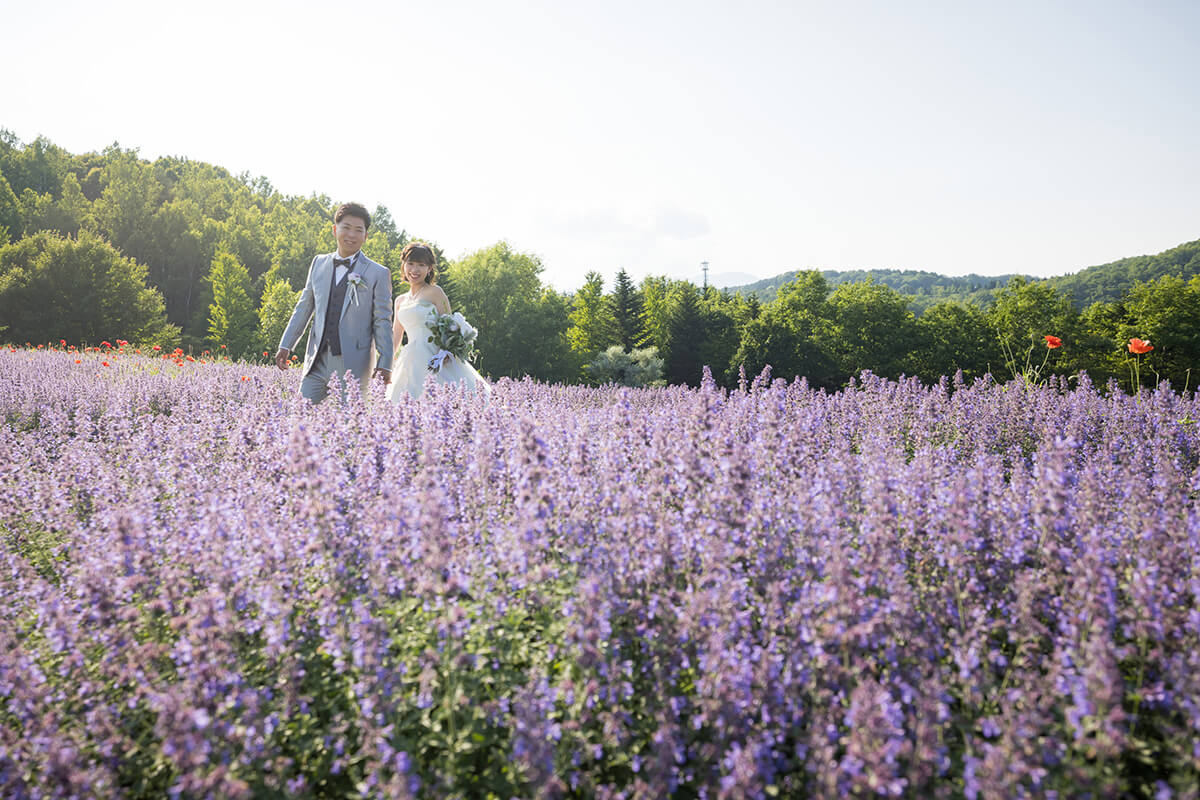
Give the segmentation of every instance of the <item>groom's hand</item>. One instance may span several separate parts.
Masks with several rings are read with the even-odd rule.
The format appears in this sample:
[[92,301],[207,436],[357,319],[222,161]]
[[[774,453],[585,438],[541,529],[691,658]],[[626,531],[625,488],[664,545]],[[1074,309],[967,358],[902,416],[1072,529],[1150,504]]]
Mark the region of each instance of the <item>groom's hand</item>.
[[374,369],[374,376],[377,378],[381,378],[385,384],[389,384],[391,379],[391,374],[390,370],[379,368]]
[[275,358],[276,366],[281,370],[287,370],[289,366],[290,351],[282,348],[277,351]]

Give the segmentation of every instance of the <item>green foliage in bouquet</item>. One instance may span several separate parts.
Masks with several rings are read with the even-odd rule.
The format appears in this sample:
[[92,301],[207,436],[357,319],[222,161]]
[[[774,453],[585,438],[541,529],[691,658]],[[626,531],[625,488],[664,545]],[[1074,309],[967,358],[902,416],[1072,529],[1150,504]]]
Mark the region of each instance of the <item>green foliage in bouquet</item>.
[[469,324],[459,311],[452,314],[440,314],[426,324],[431,333],[427,340],[435,345],[439,351],[430,361],[428,366],[431,371],[438,372],[446,356],[452,356],[465,362],[472,361],[474,354],[474,344],[478,334],[477,330]]

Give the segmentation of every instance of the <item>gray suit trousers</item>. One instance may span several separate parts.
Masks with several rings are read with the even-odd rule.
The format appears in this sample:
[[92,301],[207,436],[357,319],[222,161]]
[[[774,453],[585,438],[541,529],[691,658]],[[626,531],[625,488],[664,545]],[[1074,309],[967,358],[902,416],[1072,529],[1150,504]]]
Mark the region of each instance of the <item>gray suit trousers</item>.
[[[328,396],[332,384],[336,384],[339,391],[341,401],[345,403],[347,396],[347,382],[345,378],[346,369],[342,356],[332,355],[327,347],[322,345],[309,372],[303,378],[300,389],[301,395],[315,404],[319,404]],[[360,394],[366,395],[371,373],[364,374],[359,386]]]

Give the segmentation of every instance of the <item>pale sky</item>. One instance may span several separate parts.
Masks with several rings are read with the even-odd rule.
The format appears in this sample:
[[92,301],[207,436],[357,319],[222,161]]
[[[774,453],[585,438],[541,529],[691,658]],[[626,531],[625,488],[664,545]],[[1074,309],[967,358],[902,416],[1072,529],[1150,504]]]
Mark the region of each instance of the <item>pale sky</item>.
[[1128,256],[1158,252],[1200,236],[1200,2],[725,2],[493,2],[465,0],[327,2],[6,0],[0,37],[6,76],[0,83],[0,125],[27,142],[40,135],[73,152],[99,150],[115,141],[147,158],[181,156],[265,177],[281,192],[387,205],[399,226],[457,257],[501,240],[544,259],[544,279],[560,290],[575,289],[588,271],[662,274],[701,281],[700,262],[709,261],[711,277],[739,273],[766,278],[792,269],[922,269],[942,273],[1058,275]]

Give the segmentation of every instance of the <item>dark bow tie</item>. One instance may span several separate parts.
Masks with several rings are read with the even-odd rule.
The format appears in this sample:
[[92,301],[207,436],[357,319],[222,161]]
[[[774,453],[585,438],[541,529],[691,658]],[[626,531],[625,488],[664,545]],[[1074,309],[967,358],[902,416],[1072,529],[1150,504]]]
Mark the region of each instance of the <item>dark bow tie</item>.
[[353,261],[353,257],[349,258],[341,259],[335,257],[334,262],[335,268],[339,266],[343,266],[349,268]]

